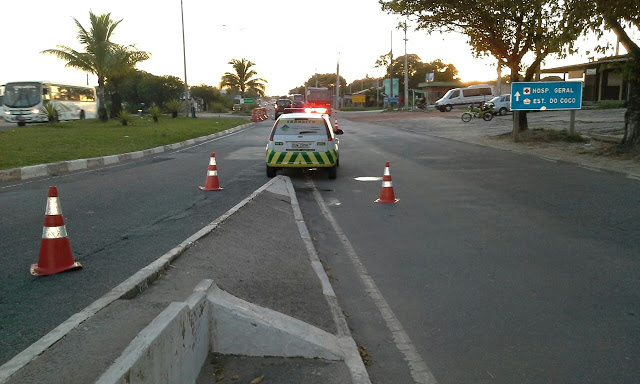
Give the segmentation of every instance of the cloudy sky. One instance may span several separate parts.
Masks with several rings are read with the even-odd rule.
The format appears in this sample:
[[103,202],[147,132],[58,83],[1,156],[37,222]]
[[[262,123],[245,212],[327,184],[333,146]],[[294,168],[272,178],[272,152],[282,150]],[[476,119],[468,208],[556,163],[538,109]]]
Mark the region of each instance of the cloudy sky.
[[[269,1],[245,0],[227,1],[213,0],[184,0],[188,84],[218,85],[223,72],[230,70],[229,59],[244,57],[253,61],[260,76],[268,80],[267,94],[280,95],[308,79],[316,70],[320,73],[334,72],[339,54],[341,75],[350,81],[366,76],[380,76],[383,71],[374,67],[375,60],[390,49],[392,29],[394,57],[404,54],[403,34],[394,28],[400,20],[381,11],[377,0]],[[98,14],[109,12],[115,20],[124,19],[116,30],[113,41],[123,44],[135,44],[139,49],[151,52],[151,59],[139,65],[140,69],[156,74],[184,77],[180,12],[180,0],[33,0],[29,1],[12,1],[2,5],[3,54],[0,60],[0,82],[27,80],[49,80],[80,84],[87,83],[86,74],[65,68],[62,60],[39,53],[60,43],[81,49],[76,40],[76,28],[72,18],[76,18],[85,26],[89,26],[89,9]],[[495,60],[490,58],[474,58],[463,35],[428,35],[424,32],[409,30],[408,35],[408,53],[416,53],[425,61],[440,59],[457,67],[462,80],[490,80],[496,77]],[[586,39],[582,44],[581,54],[564,60],[548,59],[545,66],[585,62],[587,57],[585,50],[593,50],[593,40]],[[96,78],[89,75],[89,84],[96,85]],[[608,38],[613,44],[616,39],[609,34]]]

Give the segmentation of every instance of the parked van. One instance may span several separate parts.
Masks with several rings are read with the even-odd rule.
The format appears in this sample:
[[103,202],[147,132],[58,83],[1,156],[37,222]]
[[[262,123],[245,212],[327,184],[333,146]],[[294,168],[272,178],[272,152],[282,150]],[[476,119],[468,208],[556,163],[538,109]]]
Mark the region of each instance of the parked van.
[[485,101],[488,101],[493,98],[493,90],[491,86],[484,84],[480,84],[478,85],[473,85],[466,88],[455,88],[450,90],[440,99],[436,101],[435,108],[443,112],[448,112],[452,110],[453,106],[457,106],[475,104],[479,104]]

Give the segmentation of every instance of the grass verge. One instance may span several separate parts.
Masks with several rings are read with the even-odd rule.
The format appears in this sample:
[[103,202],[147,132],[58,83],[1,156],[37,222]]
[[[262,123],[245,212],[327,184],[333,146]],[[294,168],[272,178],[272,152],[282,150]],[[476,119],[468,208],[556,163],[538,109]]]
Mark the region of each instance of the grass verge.
[[119,120],[114,120],[104,123],[97,120],[87,120],[49,124],[34,124],[10,129],[0,130],[0,169],[5,169],[45,163],[118,154],[146,149],[182,141],[219,132],[246,123],[246,119],[225,118],[221,119],[195,119],[180,117],[175,119],[165,118],[156,123],[149,117],[132,119],[128,126],[122,126]]

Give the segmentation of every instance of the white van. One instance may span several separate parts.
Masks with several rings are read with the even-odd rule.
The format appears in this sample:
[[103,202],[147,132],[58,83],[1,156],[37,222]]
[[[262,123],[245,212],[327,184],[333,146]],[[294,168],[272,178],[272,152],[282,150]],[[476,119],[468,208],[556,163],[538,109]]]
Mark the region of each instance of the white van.
[[436,101],[435,108],[443,112],[448,112],[452,110],[453,106],[457,106],[475,104],[479,104],[485,101],[488,101],[493,98],[493,90],[491,86],[484,84],[480,84],[478,85],[473,85],[466,88],[455,88],[450,90],[440,99]]

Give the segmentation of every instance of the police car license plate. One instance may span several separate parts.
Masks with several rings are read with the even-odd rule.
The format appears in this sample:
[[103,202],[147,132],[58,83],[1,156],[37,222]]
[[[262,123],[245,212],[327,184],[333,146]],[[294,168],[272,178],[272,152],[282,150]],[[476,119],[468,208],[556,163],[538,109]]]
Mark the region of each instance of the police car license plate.
[[310,147],[312,143],[310,142],[292,142],[292,148],[301,149],[305,149]]

